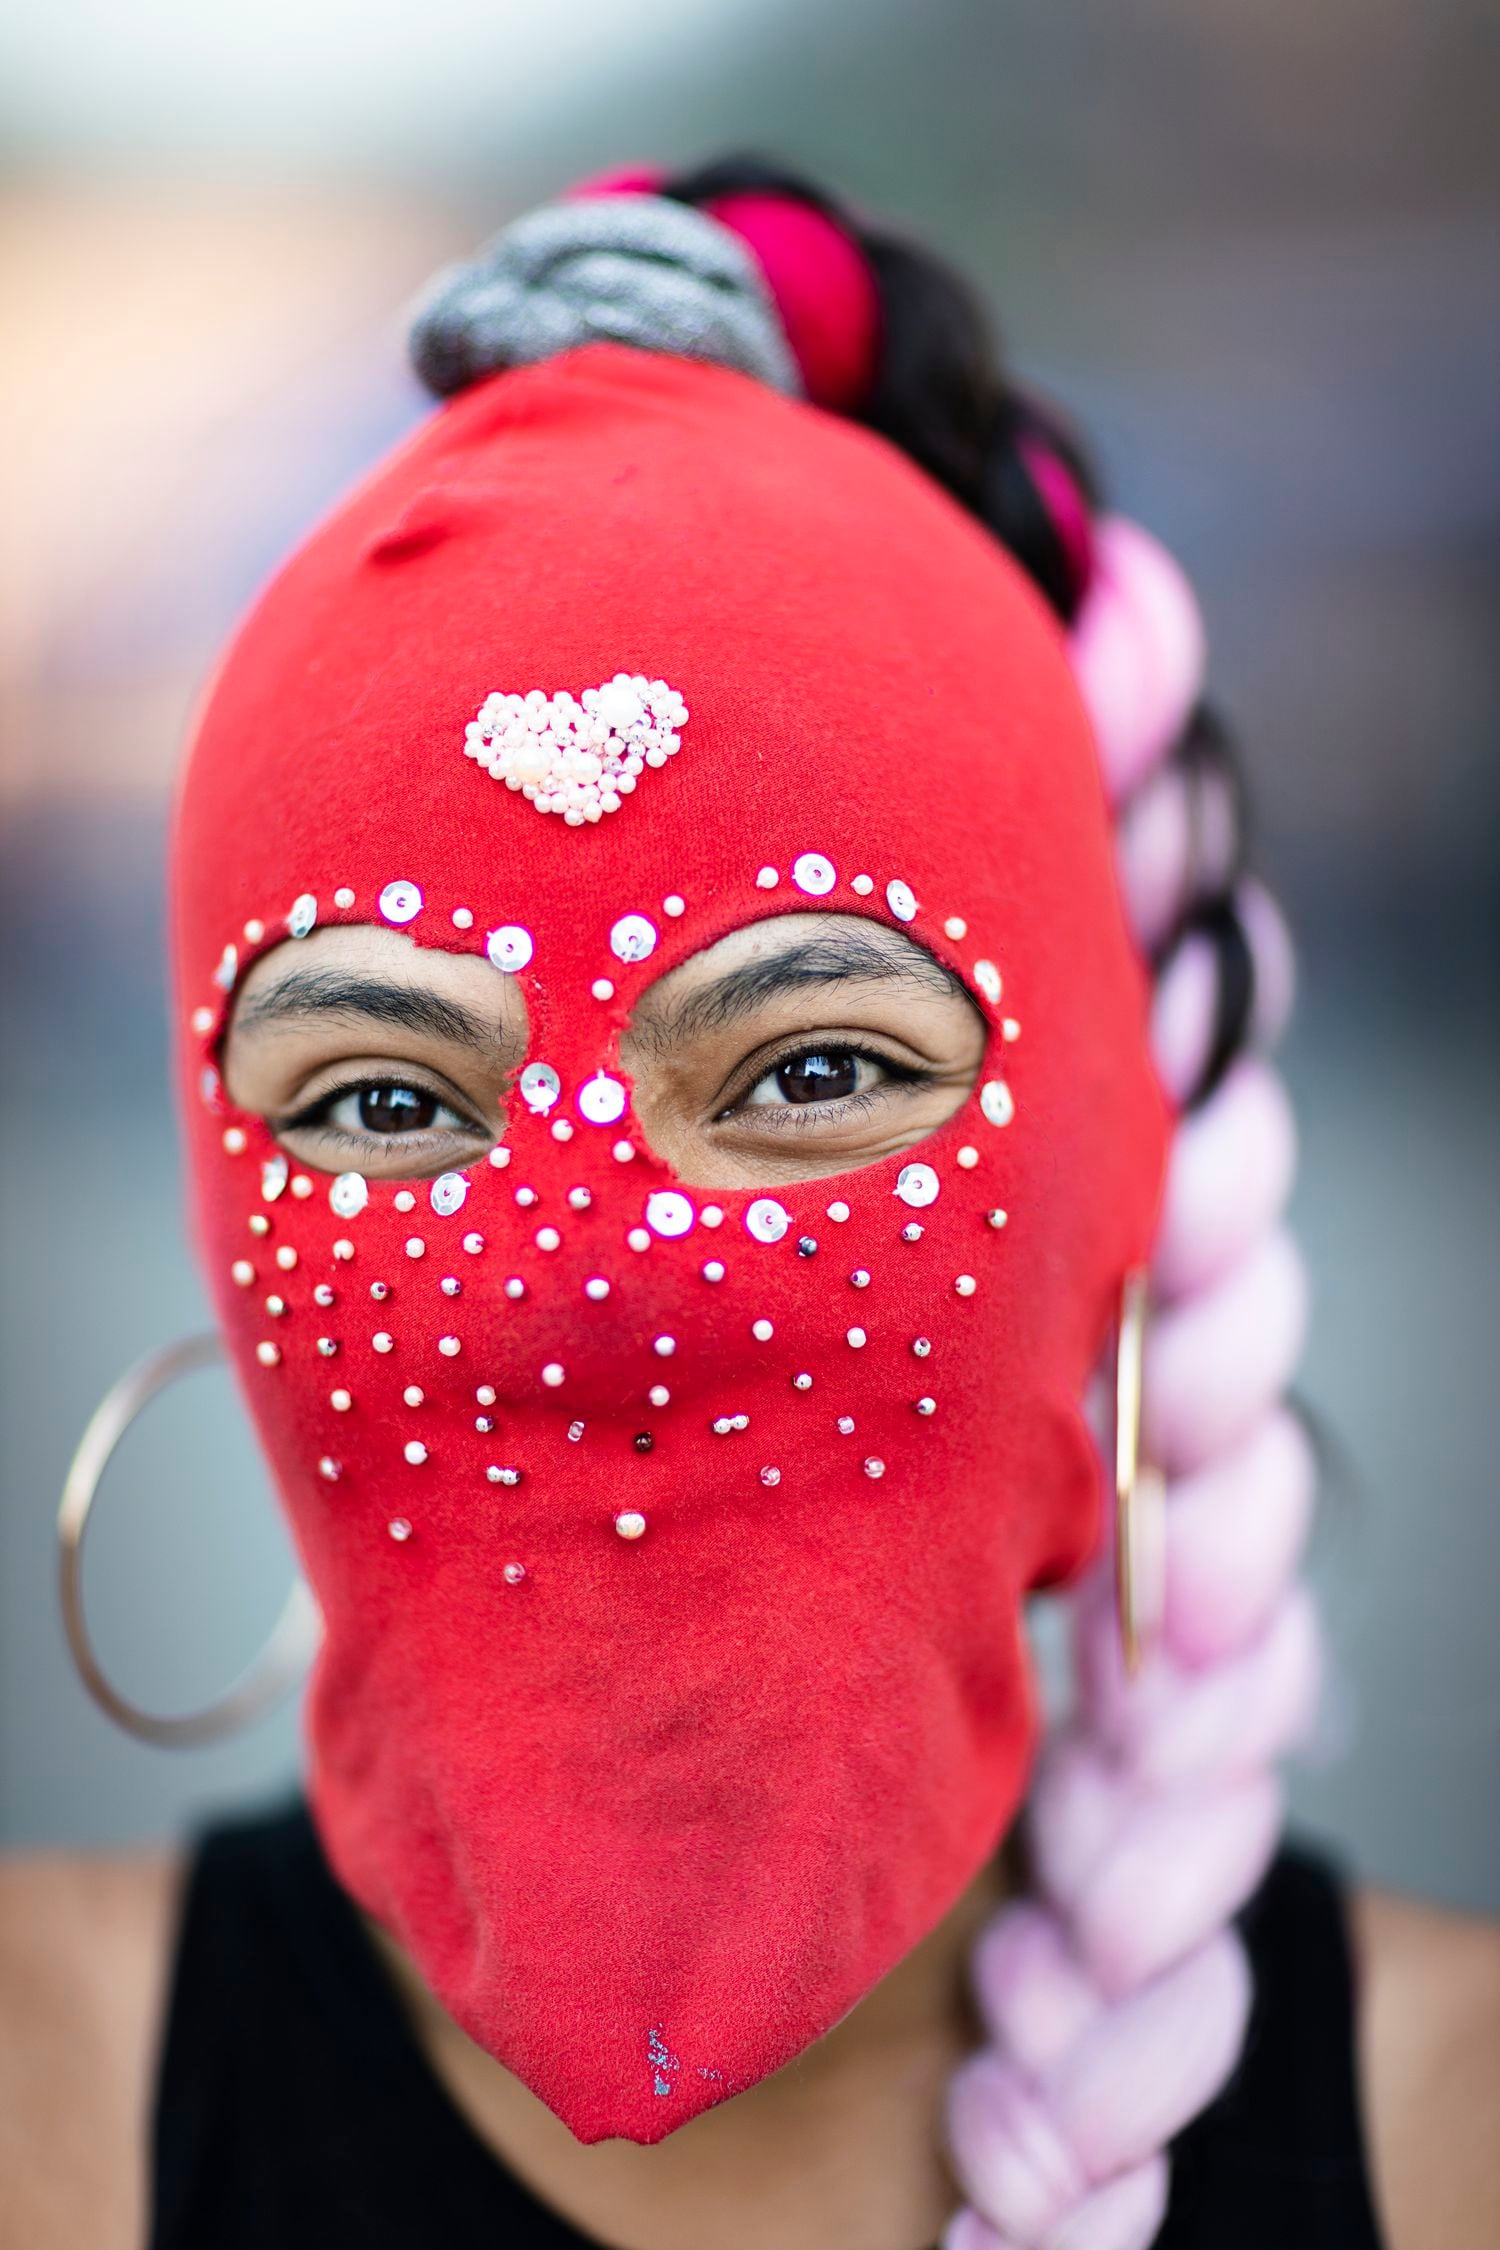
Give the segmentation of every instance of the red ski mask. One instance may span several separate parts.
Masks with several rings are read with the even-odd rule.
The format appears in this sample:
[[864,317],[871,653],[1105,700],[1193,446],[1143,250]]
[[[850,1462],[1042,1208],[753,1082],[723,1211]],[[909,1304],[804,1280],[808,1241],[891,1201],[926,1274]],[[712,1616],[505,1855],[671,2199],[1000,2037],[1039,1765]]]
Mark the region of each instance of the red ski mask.
[[[1099,1535],[1100,1471],[1077,1404],[1128,1269],[1149,1245],[1167,1124],[1147,1057],[1144,981],[1123,925],[1095,751],[1056,621],[999,547],[883,441],[735,374],[605,344],[482,383],[440,412],[320,528],[271,585],[230,651],[203,712],[176,819],[173,884],[184,1091],[201,1243],[225,1332],[326,1624],[307,1709],[312,1809],[342,1884],[405,1945],[450,2013],[585,2139],[654,2140],[777,2068],[831,2026],[940,1919],[999,1841],[1023,1790],[1034,1721],[1020,1619],[1026,1589],[1076,1569]],[[905,1156],[770,1194],[685,1187],[645,1144],[618,1055],[621,1032],[646,986],[726,933],[767,916],[825,910],[894,924],[961,976],[989,1027],[979,1082],[955,1117]],[[260,953],[329,923],[386,921],[422,945],[476,954],[524,987],[531,1039],[500,1147],[463,1173],[402,1183],[290,1168],[263,1121],[231,1107],[212,1068],[237,979]]]

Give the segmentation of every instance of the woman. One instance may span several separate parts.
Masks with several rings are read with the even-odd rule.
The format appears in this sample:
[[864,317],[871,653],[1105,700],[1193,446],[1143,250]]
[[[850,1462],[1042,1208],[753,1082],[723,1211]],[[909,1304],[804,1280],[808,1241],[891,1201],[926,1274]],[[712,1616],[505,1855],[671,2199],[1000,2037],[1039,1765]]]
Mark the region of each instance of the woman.
[[[450,403],[315,533],[266,592],[212,683],[177,808],[172,883],[184,1109],[205,1267],[322,1616],[307,1713],[308,1806],[213,1832],[189,1862],[22,1868],[11,1875],[9,1999],[29,2060],[8,2104],[22,2241],[190,2245],[574,2243],[976,2250],[1378,2241],[1371,2156],[1394,2243],[1478,2243],[1495,2208],[1479,2142],[1500,1951],[1492,1932],[1342,1892],[1321,1862],[1278,1850],[1274,1759],[1307,1718],[1316,1638],[1295,1574],[1313,1481],[1306,1443],[1280,1401],[1297,1350],[1300,1272],[1279,1224],[1292,1146],[1284,1096],[1259,1054],[1284,1014],[1288,968],[1275,910],[1243,873],[1233,770],[1207,710],[1192,597],[1154,542],[1101,512],[1075,447],[993,365],[966,297],[940,270],[763,166],[607,181],[523,222],[441,282],[416,325],[417,364]],[[1077,1581],[1078,1708],[1039,1764],[1020,1613],[1031,1588]],[[1115,1557],[1083,1395],[1098,1364],[1114,1387]],[[1356,2051],[1347,1915],[1363,2000]]]

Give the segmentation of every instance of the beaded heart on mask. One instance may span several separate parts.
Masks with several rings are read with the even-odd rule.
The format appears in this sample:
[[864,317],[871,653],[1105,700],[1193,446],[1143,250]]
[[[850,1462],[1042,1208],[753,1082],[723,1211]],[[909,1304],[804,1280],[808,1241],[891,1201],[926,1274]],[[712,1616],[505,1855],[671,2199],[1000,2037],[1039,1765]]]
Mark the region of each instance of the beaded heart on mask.
[[518,790],[542,813],[560,813],[568,825],[584,825],[618,810],[645,768],[661,768],[678,749],[688,713],[683,698],[663,681],[617,673],[609,683],[584,690],[579,700],[564,690],[550,697],[535,689],[526,695],[491,693],[466,728],[465,753],[512,790]]

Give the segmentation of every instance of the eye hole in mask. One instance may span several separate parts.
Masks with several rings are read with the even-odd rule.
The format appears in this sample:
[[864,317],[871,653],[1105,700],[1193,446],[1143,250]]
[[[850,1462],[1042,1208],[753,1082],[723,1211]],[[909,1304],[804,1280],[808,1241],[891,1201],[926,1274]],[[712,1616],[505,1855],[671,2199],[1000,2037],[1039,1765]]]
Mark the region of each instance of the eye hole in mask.
[[[643,993],[620,1045],[619,1062],[633,1080],[635,1114],[650,1145],[686,1185],[733,1187],[818,1178],[875,1163],[924,1139],[956,1112],[973,1086],[985,1046],[984,1020],[957,978],[912,939],[869,920],[821,914],[775,917],[734,932],[666,973]],[[370,1178],[424,1178],[478,1162],[502,1135],[509,1090],[525,1063],[528,1032],[522,989],[474,956],[445,953],[379,927],[331,928],[264,956],[244,981],[225,1043],[224,1066],[231,1100],[262,1117],[298,1164],[332,1174],[355,1168]]]

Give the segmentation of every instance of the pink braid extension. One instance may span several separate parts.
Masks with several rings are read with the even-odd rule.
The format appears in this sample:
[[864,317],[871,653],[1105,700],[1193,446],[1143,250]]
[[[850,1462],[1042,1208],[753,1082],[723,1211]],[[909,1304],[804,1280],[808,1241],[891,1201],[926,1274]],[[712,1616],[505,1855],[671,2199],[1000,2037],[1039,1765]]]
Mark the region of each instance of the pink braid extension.
[[[1125,1678],[1113,1616],[1110,1554],[1102,1553],[1073,1600],[1077,1708],[1040,1760],[1028,1818],[1039,1896],[1004,1907],[978,1941],[972,1972],[990,2043],[956,2073],[948,2104],[951,2149],[968,2204],[948,2226],[944,2250],[1147,2250],[1167,2210],[1167,2143],[1221,2091],[1241,2052],[1251,1997],[1249,1966],[1229,1921],[1255,1889],[1275,1849],[1283,1806],[1273,1762],[1306,1725],[1317,1690],[1318,1640],[1310,1599],[1295,1578],[1311,1510],[1315,1466],[1303,1431],[1281,1400],[1300,1350],[1306,1301],[1302,1265],[1281,1220],[1295,1161],[1291,1111],[1279,1077],[1254,1054],[1242,1058],[1176,1132],[1152,1274],[1154,1311],[1145,1371],[1144,1449],[1168,1477],[1164,1605],[1155,1643],[1134,1680]],[[1137,526],[1107,517],[1094,527],[1088,586],[1071,638],[1074,667],[1096,728],[1107,792],[1117,813],[1121,886],[1134,933],[1149,955],[1168,937],[1200,885],[1225,878],[1234,844],[1234,807],[1167,761],[1200,692],[1205,650],[1197,604],[1171,557]],[[1218,974],[1213,945],[1191,933],[1170,953],[1153,999],[1152,1048],[1165,1090],[1180,1105],[1201,1080],[1213,1042]],[[1234,895],[1255,967],[1254,1041],[1263,1048],[1278,1036],[1291,1002],[1292,960],[1284,925],[1268,893],[1246,881]]]

